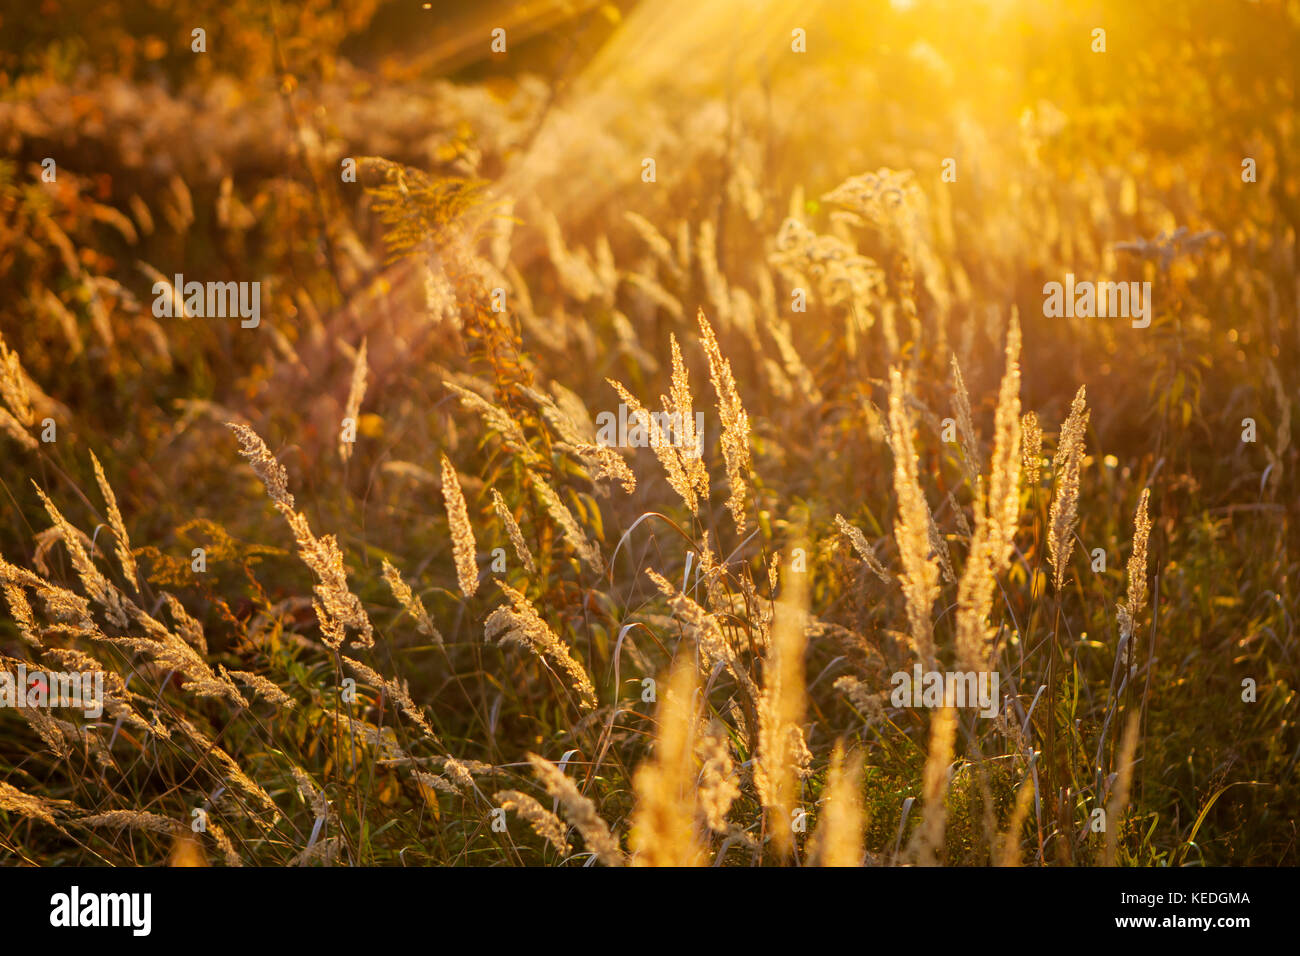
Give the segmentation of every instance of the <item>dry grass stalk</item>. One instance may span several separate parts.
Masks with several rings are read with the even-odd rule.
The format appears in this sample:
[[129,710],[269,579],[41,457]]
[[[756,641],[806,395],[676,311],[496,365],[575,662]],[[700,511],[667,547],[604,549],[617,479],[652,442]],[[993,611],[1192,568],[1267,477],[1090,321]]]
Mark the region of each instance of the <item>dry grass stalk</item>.
[[701,308],[697,315],[703,345],[709,362],[710,376],[718,401],[717,406],[722,427],[722,447],[731,494],[727,504],[739,534],[743,534],[746,528],[745,505],[747,474],[751,466],[749,440],[749,420],[739,396],[730,364],[723,355],[713,331]]
[[35,445],[35,441],[22,429],[32,426],[35,422],[35,412],[32,406],[31,394],[18,355],[8,347],[2,336],[0,336],[0,395],[9,413],[19,426],[19,432]]
[[[608,383],[617,391],[623,404],[627,406],[629,422],[637,421],[648,430],[650,447],[664,468],[669,485],[681,498],[693,515],[698,515],[700,491],[687,464],[688,460],[674,445],[673,441],[665,434],[658,418],[648,412],[626,388],[610,378]],[[707,495],[707,474],[704,490]],[[697,463],[703,468],[702,461]]]
[[788,572],[784,577],[785,592],[775,608],[775,616],[763,672],[763,688],[759,711],[759,744],[754,770],[754,780],[764,807],[771,812],[770,825],[774,847],[781,856],[789,852],[792,839],[791,820],[796,802],[797,781],[810,775],[811,757],[803,737],[802,724],[806,705],[804,665],[808,595],[807,572]]
[[675,620],[680,623],[699,648],[701,671],[708,671],[718,662],[724,662],[727,670],[745,689],[753,700],[758,701],[759,690],[740,660],[736,650],[726,636],[717,618],[652,569],[647,569],[647,574],[667,599]]
[[696,832],[695,777],[693,770],[693,739],[696,722],[696,681],[695,666],[689,653],[680,653],[674,663],[667,689],[660,701],[656,716],[657,732],[653,754],[638,766],[634,775],[635,806],[630,841],[634,866],[696,866],[704,864],[704,852]]
[[341,660],[363,680],[388,696],[402,713],[410,719],[422,733],[436,741],[439,738],[427,721],[422,710],[413,700],[405,688],[395,680],[389,680],[368,666],[346,656],[342,656]]
[[835,517],[835,522],[838,528],[849,540],[853,549],[873,573],[887,584],[891,580],[887,571],[877,558],[873,549],[861,530],[847,521],[843,516],[837,513]]
[[939,561],[931,556],[929,509],[918,478],[917,457],[913,448],[911,419],[906,410],[906,392],[901,373],[896,367],[890,369],[889,438],[895,461],[894,486],[899,509],[894,531],[904,572],[900,577],[905,598],[913,649],[925,669],[932,669],[935,662],[931,610],[939,591]]
[[228,672],[230,676],[262,696],[264,700],[286,709],[293,709],[298,704],[275,684],[264,676],[250,672],[237,670]]
[[576,828],[598,861],[607,866],[623,866],[625,861],[623,853],[605,821],[600,817],[592,800],[581,793],[574,782],[555,764],[535,754],[528,754],[528,760],[549,794],[560,802],[568,822]]
[[709,494],[709,477],[702,457],[703,435],[696,432],[696,421],[688,376],[675,334],[670,336],[672,355],[672,372],[670,397],[661,397],[662,404],[679,430],[674,437],[676,445],[675,449],[687,479],[700,498],[707,499]]
[[457,394],[463,407],[474,411],[479,414],[487,425],[496,432],[510,450],[521,457],[525,464],[534,464],[540,461],[540,457],[529,445],[521,426],[512,418],[508,412],[493,404],[471,390],[450,382],[443,382],[447,388]]
[[584,532],[573,515],[554,490],[540,475],[532,474],[534,487],[544,507],[553,520],[559,525],[568,541],[581,560],[596,574],[603,574],[605,569],[602,556]]
[[183,717],[173,715],[177,725],[199,752],[199,759],[210,756],[223,768],[226,781],[231,787],[246,796],[260,809],[271,814],[274,820],[279,820],[280,814],[276,804],[265,790],[248,776],[230,755]]
[[541,805],[536,799],[524,793],[513,790],[502,790],[493,795],[501,808],[508,811],[512,810],[529,823],[536,834],[546,840],[561,854],[567,856],[571,849],[566,837],[566,828],[560,819]]
[[862,864],[865,851],[864,842],[865,820],[862,802],[861,783],[864,759],[859,751],[846,758],[843,742],[837,741],[832,753],[819,825],[810,842],[810,856],[822,867],[856,867]]
[[923,773],[923,819],[917,831],[915,845],[917,861],[924,866],[941,862],[946,824],[946,798],[949,768],[952,762],[958,716],[955,707],[945,707],[933,712],[927,757]]
[[13,812],[25,817],[42,821],[51,825],[56,825],[52,805],[46,800],[24,792],[0,780],[0,811]]
[[585,670],[572,656],[569,649],[538,613],[526,596],[498,579],[497,584],[510,601],[510,605],[502,605],[493,610],[485,622],[484,634],[487,641],[495,640],[502,644],[515,644],[528,650],[540,657],[554,662],[568,678],[584,707],[595,708],[598,702],[594,687]]
[[138,571],[124,523],[115,495],[108,483],[99,460],[91,451],[91,458],[97,481],[107,506],[109,524],[115,539],[115,553],[124,574],[134,588],[138,582]]
[[34,485],[66,548],[78,576],[91,599],[104,608],[106,617],[115,626],[124,629],[128,626],[127,607],[121,594],[95,566],[92,559],[83,544],[80,532],[72,526],[40,488]]
[[1053,462],[1053,470],[1056,477],[1056,492],[1050,508],[1048,545],[1049,559],[1053,569],[1053,586],[1058,593],[1062,588],[1074,543],[1080,475],[1089,413],[1086,409],[1086,386],[1080,386],[1067,417],[1060,430],[1057,449]]
[[529,574],[537,574],[538,570],[535,560],[525,541],[521,530],[515,518],[501,494],[495,488],[491,490],[495,512],[504,524],[516,554]]
[[442,493],[447,513],[459,588],[465,597],[472,597],[478,588],[478,571],[476,559],[476,544],[465,500],[455,468],[444,452],[441,456]]
[[1136,618],[1144,611],[1148,597],[1147,573],[1148,557],[1148,542],[1151,526],[1148,514],[1149,488],[1143,488],[1135,516],[1135,525],[1132,552],[1128,562],[1128,581],[1127,604],[1118,606],[1122,642],[1127,641],[1136,634]]
[[141,830],[167,835],[172,835],[185,832],[185,828],[181,822],[157,814],[132,810],[116,810],[77,818],[74,822],[79,825],[87,827],[103,827],[115,829]]
[[968,557],[958,589],[957,650],[961,667],[968,671],[982,671],[989,666],[991,632],[987,624],[992,605],[997,576],[1006,569],[1014,546],[1013,542],[1018,523],[1021,457],[1020,444],[1019,356],[1020,338],[1018,323],[1013,315],[1008,333],[1006,349],[1006,366],[995,414],[995,441],[986,498],[982,490],[977,491],[975,505],[975,526]]
[[353,632],[353,646],[373,647],[373,627],[360,601],[348,586],[342,553],[333,535],[317,537],[313,534],[305,516],[295,510],[294,496],[288,491],[287,472],[252,428],[228,421],[227,426],[234,432],[241,446],[240,451],[264,485],[275,506],[289,524],[299,549],[299,557],[318,577],[313,604],[325,644],[335,650],[341,647],[350,628]]
[[734,801],[740,794],[726,726],[720,721],[714,720],[699,734],[695,753],[702,763],[697,790],[700,807],[706,823],[713,832],[724,835],[732,828],[725,818]]
[[382,563],[382,574],[393,595],[416,623],[417,631],[431,638],[438,646],[443,646],[443,638],[430,617],[421,600],[415,595],[410,587],[401,577],[397,570],[385,558]]
[[1022,474],[1027,488],[1036,488],[1039,482],[1042,463],[1042,429],[1035,412],[1029,411],[1024,414],[1021,421],[1022,445]]

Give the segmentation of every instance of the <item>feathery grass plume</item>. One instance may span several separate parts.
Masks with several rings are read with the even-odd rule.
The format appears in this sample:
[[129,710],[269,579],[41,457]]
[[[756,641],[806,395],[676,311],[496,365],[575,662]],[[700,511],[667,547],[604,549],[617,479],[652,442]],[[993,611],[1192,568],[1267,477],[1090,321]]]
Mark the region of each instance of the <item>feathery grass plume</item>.
[[670,397],[661,397],[662,404],[679,430],[674,437],[676,451],[688,480],[700,498],[707,499],[709,494],[709,478],[702,454],[704,436],[696,432],[696,423],[688,375],[676,337],[670,333],[672,356],[672,371]]
[[415,595],[410,587],[401,577],[399,573],[387,559],[382,560],[382,574],[393,595],[416,623],[417,630],[432,639],[438,646],[443,646],[443,638],[428,614],[421,600]]
[[97,481],[106,504],[110,526],[115,536],[115,554],[128,581],[135,587],[138,580],[138,571],[124,523],[115,495],[108,483],[99,460],[92,451],[90,454]]
[[314,813],[319,817],[325,817],[329,810],[329,802],[325,793],[303,769],[295,765],[291,769],[294,778],[297,791],[305,803],[312,807]]
[[443,768],[445,773],[463,793],[472,793],[475,788],[474,778],[468,765],[452,757],[449,756],[443,759]]
[[649,413],[631,393],[617,381],[607,379],[608,383],[615,389],[628,409],[628,422],[638,422],[650,432],[650,447],[664,468],[670,487],[677,492],[693,515],[698,515],[699,497],[696,485],[683,462],[683,457],[664,434],[659,418]]
[[911,419],[906,409],[906,391],[900,369],[890,368],[889,441],[895,459],[894,484],[898,507],[895,531],[903,573],[900,577],[905,598],[913,649],[925,669],[932,669],[935,660],[931,610],[939,591],[939,560],[931,556],[929,508],[919,481],[916,455],[913,447]]
[[227,422],[240,444],[240,454],[248,460],[254,472],[263,483],[275,506],[288,523],[297,543],[299,556],[318,578],[313,605],[325,644],[336,651],[342,645],[350,628],[353,632],[353,646],[373,647],[373,627],[360,601],[349,589],[342,553],[333,535],[317,537],[313,534],[305,516],[295,510],[295,499],[288,489],[287,473],[253,429],[239,423]]
[[546,840],[562,855],[566,855],[572,850],[566,838],[566,828],[560,819],[541,805],[535,798],[516,790],[502,790],[493,795],[502,810],[513,810],[523,819],[528,822],[536,834]]
[[76,649],[47,647],[43,651],[43,660],[48,664],[52,662],[58,665],[59,669],[93,674],[102,673],[104,682],[103,697],[105,712],[116,720],[120,720],[123,726],[160,739],[169,739],[170,733],[166,727],[156,721],[152,724],[135,712],[131,703],[144,703],[150,699],[129,691],[122,676],[114,671],[106,669],[102,663],[90,655]]
[[810,856],[822,867],[856,867],[861,865],[864,857],[864,838],[865,822],[860,784],[863,768],[863,757],[859,750],[846,758],[843,741],[837,741],[833,750],[823,798],[823,805],[818,826],[810,841]]
[[796,803],[797,779],[809,777],[811,759],[803,735],[802,724],[806,706],[804,664],[808,599],[807,572],[786,572],[784,593],[775,608],[775,615],[763,671],[763,686],[759,714],[759,741],[753,777],[763,805],[771,814],[769,821],[774,846],[781,857],[790,852],[792,836],[789,822]]
[[274,821],[278,821],[281,816],[276,804],[263,788],[250,778],[230,755],[183,717],[173,713],[177,725],[199,752],[200,762],[209,755],[216,760],[224,770],[225,780],[231,787],[247,797],[262,810],[270,813]]
[[1060,430],[1053,466],[1056,484],[1056,492],[1050,508],[1048,545],[1049,559],[1053,569],[1053,587],[1059,592],[1064,584],[1065,575],[1074,543],[1074,531],[1077,524],[1077,509],[1080,473],[1084,449],[1089,413],[1086,409],[1086,386],[1080,386],[1067,417]]
[[695,751],[702,764],[699,774],[697,793],[701,811],[709,829],[718,834],[727,834],[731,828],[726,816],[735,799],[741,794],[736,778],[735,766],[731,754],[727,728],[721,721],[714,719],[698,736]]
[[1018,867],[1020,863],[1020,851],[1021,831],[1029,809],[1032,804],[1034,793],[1034,778],[1028,772],[1017,791],[1015,802],[1008,826],[998,841],[996,865],[1004,867]]
[[510,601],[510,605],[500,605],[490,613],[485,623],[485,639],[503,644],[515,644],[543,658],[549,658],[563,671],[578,694],[584,707],[593,709],[599,704],[594,687],[584,668],[571,655],[568,647],[541,617],[526,596],[497,578],[496,583]]
[[88,599],[69,590],[57,586],[26,569],[9,563],[0,555],[0,580],[19,589],[26,587],[34,590],[42,600],[45,615],[57,623],[57,627],[71,627],[90,636],[102,636],[91,617],[90,604]]
[[590,472],[593,483],[606,479],[617,480],[627,494],[633,492],[636,486],[636,477],[616,448],[595,442],[595,428],[585,407],[577,395],[556,383],[551,386],[556,393],[556,400],[533,387],[523,387],[524,393],[537,403],[544,419],[562,439],[553,446],[577,457]]
[[932,552],[938,560],[943,579],[951,583],[956,579],[951,560],[951,554],[946,538],[940,531],[934,519],[933,512],[926,500],[927,528],[930,545]]
[[183,833],[186,829],[180,821],[152,813],[134,810],[115,810],[81,817],[71,821],[80,826],[135,830],[170,835]]
[[522,531],[504,499],[494,487],[492,492],[494,509],[506,528],[509,537],[517,555],[529,574],[536,574],[538,570],[535,560],[523,537]]
[[1042,430],[1035,411],[1030,411],[1025,413],[1021,421],[1022,445],[1022,472],[1027,488],[1036,488],[1039,482],[1042,460]]
[[722,427],[722,447],[731,493],[727,503],[739,534],[743,534],[746,527],[745,511],[746,475],[751,466],[748,417],[740,398],[729,362],[723,355],[715,335],[701,308],[696,315],[703,345],[709,362],[710,376],[718,401],[717,406]]
[[922,866],[942,862],[940,856],[943,848],[946,823],[946,797],[949,767],[953,758],[953,749],[958,721],[957,712],[954,707],[947,706],[932,712],[929,744],[923,774],[923,800],[924,816],[914,839],[915,858]]
[[656,713],[657,732],[653,753],[637,767],[634,776],[635,805],[629,843],[634,853],[632,863],[636,866],[696,866],[705,864],[704,853],[696,829],[696,793],[693,760],[693,737],[696,724],[696,672],[692,654],[679,652]]
[[174,595],[164,592],[163,597],[167,604],[173,620],[175,628],[179,636],[201,656],[207,656],[208,650],[205,636],[201,624],[187,613],[184,607]]
[[975,504],[975,527],[967,560],[958,589],[957,649],[962,668],[968,671],[981,671],[989,666],[991,635],[987,622],[991,610],[997,575],[1005,571],[1014,547],[1014,536],[1018,526],[1020,469],[1021,465],[1019,401],[1020,376],[1019,363],[1020,335],[1018,321],[1013,313],[1007,337],[1006,364],[995,414],[995,437],[987,493],[977,488]]
[[472,597],[478,588],[478,570],[476,560],[476,544],[465,500],[456,470],[444,452],[441,457],[442,492],[448,518],[459,587],[465,598]]
[[[35,414],[31,401],[31,396],[26,377],[17,354],[9,348],[0,334],[0,395],[12,416],[22,428],[31,427],[35,422]],[[35,444],[30,435],[20,429],[20,432]]]
[[395,680],[389,680],[368,666],[346,656],[340,658],[352,671],[369,684],[380,690],[390,698],[401,712],[411,720],[421,732],[435,741],[439,739],[427,721],[421,708],[414,702],[405,688]]
[[0,406],[0,430],[7,434],[29,452],[39,447],[39,443],[31,434],[26,431],[19,421],[4,408]]
[[958,528],[960,534],[966,538],[968,543],[973,534],[972,530],[966,518],[964,511],[956,500],[951,491],[948,491],[946,496],[951,511]]
[[[367,341],[364,337],[360,347],[357,352],[344,414],[345,421],[350,419],[355,425],[359,418],[361,404],[365,394],[367,382]],[[342,428],[340,431],[339,452],[341,460],[346,464],[351,457],[353,442],[344,440]]]
[[4,781],[0,781],[0,812],[13,812],[31,819],[36,819],[53,826],[57,826],[53,813],[53,805],[46,800],[19,790]]
[[1106,838],[1103,861],[1103,866],[1116,866],[1119,838],[1122,828],[1122,818],[1129,801],[1137,746],[1140,735],[1140,708],[1129,714],[1121,741],[1118,772],[1115,785],[1106,809]]
[[231,867],[240,867],[244,865],[230,838],[219,824],[209,819],[207,826],[207,833],[214,841],[221,852],[226,866]]
[[185,679],[184,691],[199,697],[221,697],[236,707],[243,708],[249,705],[219,664],[215,672],[192,645],[133,603],[127,602],[127,609],[132,619],[145,630],[148,638],[128,637],[115,638],[113,643],[133,649],[145,655],[156,665],[166,670],[173,671]]
[[1117,607],[1122,641],[1126,641],[1136,633],[1136,620],[1145,608],[1148,595],[1147,574],[1148,552],[1148,542],[1151,525],[1148,513],[1149,488],[1143,488],[1136,513],[1132,552],[1127,565],[1128,579],[1127,604]]
[[728,671],[748,693],[751,699],[757,703],[761,693],[740,660],[737,651],[728,640],[716,616],[707,611],[652,569],[647,569],[646,573],[668,601],[675,620],[680,623],[699,648],[701,669],[708,672],[718,662],[724,663]]
[[625,861],[623,853],[605,821],[600,817],[592,800],[581,793],[574,782],[558,766],[542,757],[529,753],[527,759],[549,794],[557,800],[563,808],[568,822],[578,830],[587,846],[601,863],[607,866],[623,866]]
[[835,517],[836,526],[849,540],[853,549],[875,575],[887,584],[891,581],[887,571],[877,558],[873,549],[861,530],[847,521],[842,515],[837,513]]
[[559,524],[566,538],[581,560],[597,575],[604,573],[605,567],[601,554],[588,538],[568,508],[563,503],[553,488],[537,473],[532,474],[534,488],[551,518]]
[[[19,712],[27,724],[45,744],[56,759],[60,760],[66,758],[71,752],[57,721],[42,709],[30,707],[22,707]],[[22,662],[15,660],[4,660],[5,666],[14,667]],[[16,689],[20,695],[27,690],[20,686]]]
[[412,778],[418,783],[438,793],[444,793],[455,796],[466,796],[465,791],[454,782],[443,776],[427,773],[416,769],[412,774]]
[[521,457],[525,464],[534,464],[541,461],[540,455],[529,446],[521,426],[504,410],[488,401],[473,391],[448,381],[444,381],[445,387],[457,394],[464,408],[477,412],[485,423],[498,434],[508,449]]
[[265,677],[251,672],[235,670],[228,672],[229,676],[262,696],[264,700],[286,709],[293,709],[297,703],[274,683]]
[[982,456],[973,426],[969,396],[956,355],[952,354],[951,362],[956,420],[962,442],[962,464],[972,488],[977,484]]
[[989,541],[992,549],[995,572],[1004,569],[1014,549],[1014,539],[1019,520],[1019,486],[1022,461],[1020,411],[1020,365],[1021,333],[1017,311],[1013,308],[1009,324],[1005,349],[1005,371],[1000,387],[994,422],[995,443],[988,487],[987,507],[990,529]]
[[869,724],[883,721],[886,717],[885,704],[889,697],[889,689],[879,690],[851,675],[845,675],[838,678],[833,685],[834,689],[845,695],[853,706],[864,716]]
[[128,626],[127,609],[124,603],[124,596],[97,568],[82,543],[80,532],[72,526],[40,488],[33,483],[39,496],[69,554],[72,564],[89,596],[93,601],[103,607],[108,621],[123,630]]
[[43,647],[38,633],[39,627],[25,593],[18,585],[8,580],[3,580],[3,589],[6,602],[9,607],[13,621],[17,627],[20,638],[26,643],[35,648]]

